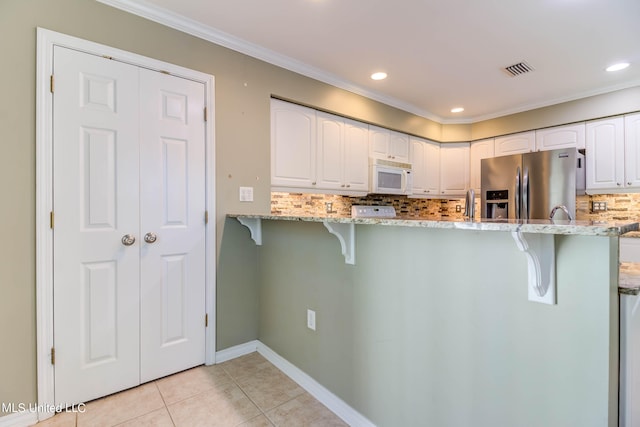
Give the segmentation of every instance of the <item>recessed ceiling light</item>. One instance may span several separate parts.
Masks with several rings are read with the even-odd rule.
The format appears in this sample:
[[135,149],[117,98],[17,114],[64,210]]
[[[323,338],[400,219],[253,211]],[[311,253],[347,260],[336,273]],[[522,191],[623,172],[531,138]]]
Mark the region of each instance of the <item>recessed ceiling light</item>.
[[371,75],[371,79],[376,80],[382,80],[386,78],[387,78],[387,73],[383,72],[376,72]]
[[622,70],[628,67],[631,64],[624,62],[620,63],[617,63],[610,66],[606,68],[606,72],[607,70],[609,72]]
[[452,108],[451,111],[453,113],[459,113],[464,111],[464,108],[460,107],[455,107],[457,108]]

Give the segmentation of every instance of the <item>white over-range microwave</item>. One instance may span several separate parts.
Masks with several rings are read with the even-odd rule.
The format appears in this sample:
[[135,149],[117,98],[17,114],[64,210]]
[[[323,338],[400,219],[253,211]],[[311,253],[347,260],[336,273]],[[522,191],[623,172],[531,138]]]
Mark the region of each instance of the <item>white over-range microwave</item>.
[[412,169],[410,164],[379,159],[370,159],[370,193],[375,194],[409,195],[412,190]]

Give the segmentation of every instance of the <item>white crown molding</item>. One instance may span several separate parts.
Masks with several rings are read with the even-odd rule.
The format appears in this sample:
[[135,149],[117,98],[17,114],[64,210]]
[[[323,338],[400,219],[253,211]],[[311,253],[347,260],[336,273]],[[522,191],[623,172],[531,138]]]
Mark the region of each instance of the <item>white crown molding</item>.
[[155,22],[274,65],[353,93],[430,120],[442,124],[470,124],[558,104],[568,102],[632,87],[640,86],[640,81],[636,81],[625,84],[603,88],[578,94],[537,103],[526,104],[492,113],[466,118],[456,118],[452,119],[444,118],[406,102],[369,90],[337,76],[289,57],[246,41],[229,34],[149,3],[143,0],[96,0],[96,1]]
[[403,101],[374,92],[307,64],[236,37],[229,34],[167,10],[148,3],[142,0],[96,0],[99,2],[158,23],[185,33],[280,67],[345,90],[439,123],[443,123],[443,118]]
[[[635,87],[640,87],[640,79],[622,84],[607,87],[589,91],[582,92],[571,96],[557,98],[537,103],[525,104],[518,107],[508,109],[484,115],[474,117],[466,123],[474,123],[497,118],[519,113],[569,102],[614,92]],[[441,123],[444,124],[458,124],[463,122],[444,119]]]

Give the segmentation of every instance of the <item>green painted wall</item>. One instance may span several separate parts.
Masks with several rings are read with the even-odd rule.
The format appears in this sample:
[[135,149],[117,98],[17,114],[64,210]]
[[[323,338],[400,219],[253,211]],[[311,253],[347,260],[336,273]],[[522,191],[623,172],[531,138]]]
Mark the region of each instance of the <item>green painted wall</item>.
[[[571,427],[617,425],[617,293],[614,263],[607,262],[617,257],[617,238],[557,236],[558,266],[558,305],[552,306],[527,302],[526,256],[518,251],[510,233],[422,229],[403,227],[357,226],[356,266],[345,265],[337,238],[329,234],[320,223],[296,223],[284,221],[264,221],[263,244],[258,251],[260,286],[260,340],[329,389],[379,426],[522,426]],[[316,310],[317,332],[306,329],[306,308]]]

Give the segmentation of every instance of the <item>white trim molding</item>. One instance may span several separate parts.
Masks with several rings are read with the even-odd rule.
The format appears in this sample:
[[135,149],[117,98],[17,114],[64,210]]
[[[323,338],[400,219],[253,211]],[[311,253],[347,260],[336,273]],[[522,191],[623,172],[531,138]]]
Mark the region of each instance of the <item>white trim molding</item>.
[[[54,341],[53,330],[53,232],[50,226],[50,214],[53,209],[52,180],[53,172],[52,159],[53,137],[52,120],[53,116],[52,99],[49,84],[53,69],[53,57],[54,45],[92,54],[111,56],[115,60],[153,70],[166,72],[179,77],[202,83],[205,89],[205,103],[207,108],[206,137],[206,208],[210,218],[216,218],[215,187],[214,76],[179,66],[38,27],[37,32],[36,121],[36,298],[37,320],[37,385],[38,407],[50,407],[54,405],[54,367],[51,363],[51,351]],[[216,278],[216,221],[208,221],[205,238],[206,264],[206,310],[209,321],[206,331],[205,349],[205,364],[215,364],[216,320],[215,288]],[[51,417],[51,413],[41,412],[37,415],[41,420]]]
[[341,399],[304,372],[278,354],[269,347],[258,340],[248,342],[216,352],[216,357],[217,363],[222,363],[257,351],[261,355],[311,395],[333,412],[344,421],[352,427],[376,427],[373,423]]
[[341,399],[304,372],[288,361],[264,344],[259,341],[257,343],[257,351],[271,363],[279,369],[339,417],[348,424],[353,427],[376,427],[373,423]]
[[25,427],[35,425],[38,421],[38,414],[35,412],[16,412],[0,417],[0,427]]
[[259,341],[255,340],[249,342],[231,347],[217,352],[216,355],[216,363],[218,364],[252,353],[258,350]]

